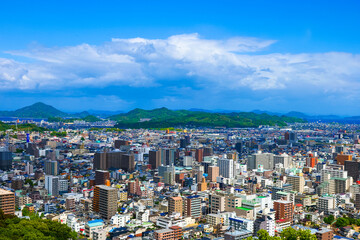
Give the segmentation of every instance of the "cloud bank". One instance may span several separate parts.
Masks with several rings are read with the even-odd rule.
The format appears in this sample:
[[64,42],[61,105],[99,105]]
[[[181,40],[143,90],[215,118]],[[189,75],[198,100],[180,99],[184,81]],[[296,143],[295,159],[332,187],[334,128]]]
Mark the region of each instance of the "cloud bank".
[[[0,58],[0,89],[3,105],[10,105],[15,101],[22,106],[32,101],[24,99],[42,99],[46,102],[61,104],[71,110],[81,110],[101,107],[106,105],[106,109],[125,110],[137,107],[149,108],[166,106],[172,108],[194,108],[245,110],[259,109],[284,112],[294,110],[303,111],[317,114],[342,112],[353,115],[360,114],[356,107],[359,101],[360,83],[360,55],[341,52],[307,53],[296,54],[275,52],[271,50],[276,41],[245,37],[237,37],[221,40],[205,39],[196,34],[172,35],[165,39],[149,39],[141,38],[121,39],[115,38],[100,45],[83,44],[63,47],[32,47],[26,50],[8,51],[9,58]],[[70,99],[73,104],[66,104]]]
[[183,79],[191,82],[199,88],[209,86],[224,89],[231,89],[248,88],[255,91],[259,90],[286,89],[317,89],[323,92],[356,91],[360,90],[360,55],[339,52],[319,53],[288,54],[280,53],[268,53],[271,46],[276,41],[251,38],[238,37],[222,40],[203,39],[197,34],[173,35],[166,39],[146,39],[142,38],[122,39],[114,39],[99,46],[86,44],[65,47],[43,48],[6,52],[13,55],[29,58],[30,62],[21,62],[10,59],[0,58],[0,89],[4,90],[9,89],[63,89],[69,87],[79,88],[84,87],[128,86],[135,87],[147,87],[160,86],[168,81]]

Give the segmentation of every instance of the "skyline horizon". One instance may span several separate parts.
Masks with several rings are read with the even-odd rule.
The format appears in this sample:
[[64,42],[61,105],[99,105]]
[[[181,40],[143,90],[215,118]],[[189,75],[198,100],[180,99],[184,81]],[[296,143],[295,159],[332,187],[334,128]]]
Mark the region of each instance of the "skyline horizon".
[[[0,107],[0,111],[15,111],[25,107],[31,106],[37,104],[44,104],[55,108],[65,113],[74,114],[84,112],[94,113],[98,114],[103,113],[114,113],[112,114],[127,113],[136,109],[151,110],[165,108],[174,111],[181,110],[196,111],[200,111],[218,113],[244,112],[252,113],[265,113],[271,115],[285,115],[291,113],[297,113],[307,115],[308,117],[325,116],[349,117],[356,117],[360,115],[349,115],[332,113],[324,114],[315,114],[293,110],[283,112],[279,111],[270,111],[262,109],[243,110],[239,109],[208,109],[192,107],[193,108],[169,108],[165,106],[158,107],[154,108],[146,108],[137,107],[125,109],[104,110],[100,109],[81,109],[74,111],[69,111],[65,109],[60,105],[58,106],[46,103],[46,102],[37,101],[20,107],[14,108],[4,109]],[[0,115],[0,117],[5,117],[3,116]]]

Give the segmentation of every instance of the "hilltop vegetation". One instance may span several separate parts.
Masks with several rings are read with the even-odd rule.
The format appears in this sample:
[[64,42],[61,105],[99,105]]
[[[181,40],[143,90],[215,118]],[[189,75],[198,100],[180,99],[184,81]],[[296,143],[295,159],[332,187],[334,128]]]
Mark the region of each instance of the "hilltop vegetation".
[[29,220],[25,219],[21,219],[15,216],[11,215],[5,215],[0,208],[0,239],[5,240],[20,239],[18,240],[27,239],[50,240],[60,240],[77,239],[77,234],[70,229],[67,225],[57,222],[49,220],[40,219],[39,217],[33,218]]
[[80,118],[70,118],[54,117],[49,117],[48,120],[50,122],[58,122],[71,123],[77,120],[83,120],[87,122],[95,122],[100,121],[102,120],[97,117],[92,115],[87,115],[87,116]]
[[[41,127],[38,126],[34,124],[30,124],[28,123],[26,124],[18,124],[17,126],[17,130],[20,131],[38,132],[43,132],[48,130],[48,129]],[[10,129],[15,130],[16,130],[16,125],[12,125],[4,123],[0,121],[0,131],[5,131]]]
[[182,126],[205,127],[257,127],[261,125],[280,126],[285,126],[289,123],[298,122],[304,122],[304,120],[298,118],[282,116],[272,116],[264,113],[260,114],[244,112],[236,113],[214,113],[197,111],[179,110],[170,110],[166,108],[160,108],[151,110],[135,109],[127,113],[115,115],[110,117],[109,118],[118,122],[116,127],[123,128],[158,128]]

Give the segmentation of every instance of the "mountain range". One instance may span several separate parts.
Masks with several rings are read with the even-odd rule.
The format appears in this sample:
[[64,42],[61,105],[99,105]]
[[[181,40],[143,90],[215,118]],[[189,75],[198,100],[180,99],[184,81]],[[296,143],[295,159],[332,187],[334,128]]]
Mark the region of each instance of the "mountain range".
[[253,127],[261,125],[278,125],[283,126],[290,122],[299,122],[324,120],[322,121],[355,122],[360,121],[360,116],[348,117],[343,117],[335,115],[325,115],[313,116],[298,112],[293,111],[285,114],[258,110],[250,112],[244,112],[225,110],[208,110],[195,108],[187,110],[171,110],[163,107],[151,110],[146,110],[137,108],[126,113],[118,111],[105,111],[97,110],[85,111],[78,113],[67,113],[59,110],[52,106],[39,102],[32,105],[21,108],[14,111],[0,111],[0,117],[38,118],[49,119],[53,121],[62,121],[62,119],[82,119],[90,121],[95,121],[100,120],[96,116],[113,120],[118,122],[118,127],[168,127],[184,125],[199,126],[206,126],[213,127],[217,126],[236,127]]

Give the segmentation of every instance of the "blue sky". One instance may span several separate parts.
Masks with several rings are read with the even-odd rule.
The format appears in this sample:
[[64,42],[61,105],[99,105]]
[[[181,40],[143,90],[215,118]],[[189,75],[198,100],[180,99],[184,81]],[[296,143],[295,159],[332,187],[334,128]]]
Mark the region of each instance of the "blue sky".
[[256,109],[283,112],[295,110],[313,114],[330,114],[359,115],[360,69],[360,1],[177,1],[57,1],[14,1],[0,2],[0,110],[15,109],[41,100],[65,111],[78,111],[91,109],[114,110],[128,110],[138,107],[147,109],[164,106],[173,109],[201,108],[208,109],[224,109],[248,111]]

